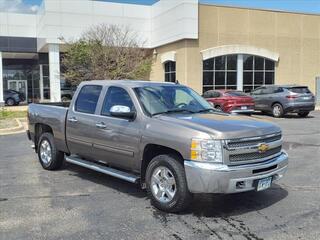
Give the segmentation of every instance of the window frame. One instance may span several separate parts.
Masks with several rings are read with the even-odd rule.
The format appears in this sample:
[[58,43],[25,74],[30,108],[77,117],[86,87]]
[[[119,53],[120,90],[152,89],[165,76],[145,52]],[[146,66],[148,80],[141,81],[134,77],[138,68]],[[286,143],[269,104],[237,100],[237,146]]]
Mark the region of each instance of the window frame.
[[[204,60],[203,61],[202,74],[203,78],[202,79],[202,89],[209,88],[205,91],[224,89],[224,90],[229,89],[236,89],[237,87],[237,66],[238,54],[227,54],[229,55],[224,55]],[[216,75],[220,73],[224,73],[224,84],[220,84],[216,85]],[[212,85],[210,84],[204,84],[204,77],[205,73],[211,73],[212,77]],[[224,65],[224,69],[216,69],[216,60],[222,58],[223,58]],[[235,74],[236,79],[235,84],[228,84],[228,78],[231,74]],[[229,63],[228,58],[235,58],[235,68],[228,69]],[[208,69],[208,67],[204,67],[207,61],[213,61],[212,65],[212,69]],[[210,63],[209,66],[211,65]]]
[[[275,85],[275,68],[276,62],[272,60],[265,57],[255,55],[243,54],[244,57],[252,57],[252,65],[250,69],[247,69],[243,68],[243,89],[248,88],[252,89],[251,90],[251,92],[257,88],[263,86]],[[256,69],[256,58],[263,59],[263,65],[262,69]],[[266,73],[273,73],[273,76],[272,83],[270,83],[266,84]],[[251,84],[245,83],[245,73],[251,73]],[[256,81],[255,77],[258,73],[261,74],[262,72],[262,84],[257,84]],[[273,62],[273,68],[272,70],[266,69],[266,62],[269,61]],[[245,61],[243,61],[243,66],[245,66]]]
[[[84,85],[80,88],[78,93],[77,94],[75,101],[73,105],[73,110],[75,113],[84,114],[92,115],[96,115],[96,113],[99,107],[100,98],[101,98],[103,91],[103,86],[98,84],[87,84],[85,85]],[[100,91],[95,108],[94,112],[92,113],[85,112],[79,111],[78,112],[76,105],[77,107],[77,103],[82,90],[86,87],[89,87],[92,86],[100,87]]]
[[[166,82],[170,82],[175,83],[177,81],[176,76],[176,61],[172,61],[171,60],[167,61],[163,63],[164,71],[164,81]],[[169,70],[170,71],[166,71],[166,65],[168,64],[174,64],[174,70],[173,70],[171,65],[168,66]],[[168,74],[170,79],[168,80],[170,81],[166,81],[166,75]],[[174,74],[174,79],[176,80],[172,81],[171,76],[171,75],[172,74]]]
[[112,88],[118,88],[124,90],[128,95],[132,103],[133,109],[131,109],[132,112],[136,112],[137,113],[136,107],[134,101],[128,90],[120,86],[116,86],[112,85],[110,86],[108,86],[105,91],[104,96],[102,100],[101,106],[100,110],[98,114],[103,117],[111,117],[111,118],[127,120],[128,119],[123,118],[115,117],[110,114],[110,115],[103,114],[103,111],[106,103],[108,91]]

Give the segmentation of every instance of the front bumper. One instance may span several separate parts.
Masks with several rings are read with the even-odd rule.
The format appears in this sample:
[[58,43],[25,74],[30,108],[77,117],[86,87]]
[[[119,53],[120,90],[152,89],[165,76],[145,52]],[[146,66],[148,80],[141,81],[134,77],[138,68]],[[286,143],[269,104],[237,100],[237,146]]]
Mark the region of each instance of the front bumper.
[[239,110],[233,110],[229,112],[232,113],[239,113],[242,114],[240,113],[247,114],[254,113],[254,109],[241,110],[237,109]]
[[288,156],[286,152],[282,151],[280,155],[266,162],[261,163],[236,166],[227,166],[227,165],[198,162],[186,160],[184,162],[188,188],[190,192],[195,193],[234,193],[255,190],[256,179],[257,180],[273,176],[273,181],[278,180],[282,178],[287,169],[288,163]]

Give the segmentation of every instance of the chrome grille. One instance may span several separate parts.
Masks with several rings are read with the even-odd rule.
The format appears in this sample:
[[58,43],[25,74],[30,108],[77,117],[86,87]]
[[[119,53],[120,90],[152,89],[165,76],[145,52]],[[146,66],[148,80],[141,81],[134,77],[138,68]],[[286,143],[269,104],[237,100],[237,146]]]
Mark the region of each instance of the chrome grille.
[[280,152],[281,150],[281,146],[273,149],[271,149],[263,153],[257,152],[250,153],[229,155],[229,158],[230,162],[235,162],[244,161],[249,161],[259,159],[263,159],[276,154]]
[[[260,162],[268,160],[280,153],[282,148],[282,136],[280,132],[278,133],[272,134],[255,137],[236,139],[225,140],[225,148],[224,152],[227,162],[232,165],[247,164]],[[267,144],[269,149],[265,151],[260,151],[259,148],[263,144]]]
[[228,141],[227,143],[227,147],[230,148],[236,148],[249,146],[258,144],[263,143],[268,143],[281,140],[282,136],[281,133],[276,133],[278,134],[268,135],[264,136],[255,138],[239,139],[233,139]]

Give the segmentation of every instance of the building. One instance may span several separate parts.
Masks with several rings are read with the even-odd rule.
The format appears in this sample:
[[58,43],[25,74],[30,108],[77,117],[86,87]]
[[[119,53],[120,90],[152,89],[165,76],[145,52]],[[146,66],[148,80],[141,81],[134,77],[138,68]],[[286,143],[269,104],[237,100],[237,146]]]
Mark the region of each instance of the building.
[[144,47],[154,49],[153,59],[154,63],[150,77],[152,81],[178,81],[191,87],[200,93],[207,90],[225,88],[249,91],[264,84],[298,84],[307,85],[314,92],[320,93],[320,84],[316,85],[316,77],[320,75],[320,15],[221,6],[201,4],[196,0],[161,0],[152,5],[139,5],[87,0],[44,0],[37,14],[28,14],[5,12],[0,12],[0,102],[3,102],[3,89],[16,89],[25,93],[29,102],[34,101],[59,101],[61,97],[60,59],[65,41],[79,37],[84,30],[95,24],[106,23],[128,26],[146,40]]

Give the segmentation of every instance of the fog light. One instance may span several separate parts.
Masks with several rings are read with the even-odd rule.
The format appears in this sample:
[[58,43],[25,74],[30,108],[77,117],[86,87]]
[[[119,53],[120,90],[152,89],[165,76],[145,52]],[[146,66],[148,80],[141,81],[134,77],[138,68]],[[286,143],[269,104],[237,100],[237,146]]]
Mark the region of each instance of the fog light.
[[241,189],[245,188],[245,182],[244,181],[240,181],[236,183],[236,187],[237,189]]

